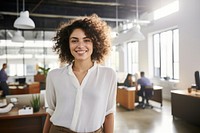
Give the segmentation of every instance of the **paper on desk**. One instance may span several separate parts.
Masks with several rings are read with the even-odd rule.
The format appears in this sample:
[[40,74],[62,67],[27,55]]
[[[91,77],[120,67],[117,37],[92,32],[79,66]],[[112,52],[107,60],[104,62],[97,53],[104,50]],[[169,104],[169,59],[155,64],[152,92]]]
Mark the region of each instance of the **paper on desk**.
[[118,86],[118,89],[122,89],[131,90],[136,90],[136,88],[134,87],[120,86]]
[[129,90],[136,90],[136,87],[127,87],[124,89]]
[[17,89],[17,87],[15,86],[9,86],[9,89]]
[[3,107],[7,105],[7,100],[5,99],[0,99],[0,107]]
[[18,86],[18,89],[24,89],[24,86]]
[[33,114],[33,108],[31,107],[24,107],[26,108],[19,109],[18,112],[19,115],[32,114]]
[[126,86],[118,86],[118,89],[122,89]]

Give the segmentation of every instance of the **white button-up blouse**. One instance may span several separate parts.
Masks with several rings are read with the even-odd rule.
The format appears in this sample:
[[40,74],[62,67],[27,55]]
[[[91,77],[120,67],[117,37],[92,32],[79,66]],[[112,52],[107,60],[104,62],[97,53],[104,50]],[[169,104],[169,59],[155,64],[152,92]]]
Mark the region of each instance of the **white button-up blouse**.
[[94,63],[93,67],[89,69],[87,74],[84,78],[81,85],[72,70],[72,65],[69,65],[63,68],[55,69],[49,72],[47,76],[46,85],[46,97],[48,105],[47,111],[51,116],[50,121],[55,125],[65,127],[77,132],[90,132],[94,131],[98,129],[104,124],[105,116],[115,111],[117,82],[116,74],[113,69]]

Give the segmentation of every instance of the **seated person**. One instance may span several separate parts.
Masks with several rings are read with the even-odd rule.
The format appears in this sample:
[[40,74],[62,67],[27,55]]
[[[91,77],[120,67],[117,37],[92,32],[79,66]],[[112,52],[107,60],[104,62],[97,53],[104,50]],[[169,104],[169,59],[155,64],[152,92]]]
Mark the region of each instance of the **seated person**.
[[127,76],[124,82],[124,86],[129,87],[133,87],[134,85],[134,83],[132,79],[132,74],[127,74]]
[[[139,91],[138,91],[138,95],[142,97],[142,102],[141,103],[144,108],[145,104],[144,101],[146,98],[146,104],[148,105],[149,104],[148,101],[149,97],[151,94],[149,93],[152,93],[152,84],[149,79],[145,77],[145,73],[143,71],[141,72],[140,73],[141,78],[137,80],[136,90],[138,90],[138,86],[139,84],[141,87]],[[148,90],[144,88],[149,87],[151,88]]]

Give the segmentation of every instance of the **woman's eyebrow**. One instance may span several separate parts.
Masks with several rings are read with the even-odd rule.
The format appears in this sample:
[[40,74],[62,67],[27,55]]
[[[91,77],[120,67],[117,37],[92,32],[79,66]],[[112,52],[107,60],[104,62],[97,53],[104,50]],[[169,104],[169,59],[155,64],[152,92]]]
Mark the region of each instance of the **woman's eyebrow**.
[[79,39],[76,37],[70,37],[70,39]]
[[[77,37],[70,37],[70,39],[80,39]],[[83,39],[90,39],[90,38],[86,36],[87,37],[83,37]]]

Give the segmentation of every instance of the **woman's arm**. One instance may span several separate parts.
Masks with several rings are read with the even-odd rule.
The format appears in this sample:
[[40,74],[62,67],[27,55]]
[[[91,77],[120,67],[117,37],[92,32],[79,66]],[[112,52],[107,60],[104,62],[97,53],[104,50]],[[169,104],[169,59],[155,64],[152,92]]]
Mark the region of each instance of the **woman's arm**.
[[51,124],[50,117],[52,116],[55,109],[56,98],[54,85],[53,83],[53,79],[51,77],[55,76],[50,74],[52,74],[50,71],[47,75],[46,82],[46,99],[48,107],[46,110],[47,114],[43,129],[43,133],[49,133],[50,128],[52,123]]
[[50,121],[50,116],[47,112],[47,114],[45,122],[43,129],[43,133],[49,133],[50,128],[52,123]]
[[105,119],[105,121],[103,125],[104,129],[104,133],[114,133],[114,114],[112,113],[110,114],[108,114]]

